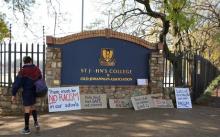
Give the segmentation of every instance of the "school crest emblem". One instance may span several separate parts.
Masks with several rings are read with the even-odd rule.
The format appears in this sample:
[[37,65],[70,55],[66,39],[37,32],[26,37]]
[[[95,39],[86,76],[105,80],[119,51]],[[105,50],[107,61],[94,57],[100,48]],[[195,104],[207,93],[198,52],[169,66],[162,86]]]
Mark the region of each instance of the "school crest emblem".
[[115,66],[115,62],[114,53],[113,49],[107,48],[102,48],[101,50],[101,54],[99,60],[100,65],[103,66]]

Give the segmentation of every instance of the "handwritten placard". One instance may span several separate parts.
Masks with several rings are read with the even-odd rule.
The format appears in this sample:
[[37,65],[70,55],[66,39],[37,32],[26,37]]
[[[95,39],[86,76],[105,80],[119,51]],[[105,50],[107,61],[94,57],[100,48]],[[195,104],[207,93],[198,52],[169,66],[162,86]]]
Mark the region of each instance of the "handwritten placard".
[[139,110],[146,109],[153,107],[153,102],[151,96],[147,95],[142,95],[144,96],[139,96],[131,97],[132,103],[134,107],[135,110]]
[[88,109],[103,108],[107,108],[107,98],[106,94],[83,94],[85,95],[81,95],[81,105],[82,109]]
[[176,100],[177,108],[192,108],[192,105],[190,95],[189,88],[175,88],[175,92]]
[[81,109],[80,102],[80,98],[79,87],[60,87],[56,88],[49,88],[48,91],[48,102],[49,112],[66,111],[74,110],[78,110]]
[[132,103],[130,99],[109,99],[109,102],[110,108],[132,108]]
[[137,79],[137,85],[148,85],[148,79]]
[[174,108],[172,101],[172,100],[158,99],[153,99],[153,103],[155,108]]

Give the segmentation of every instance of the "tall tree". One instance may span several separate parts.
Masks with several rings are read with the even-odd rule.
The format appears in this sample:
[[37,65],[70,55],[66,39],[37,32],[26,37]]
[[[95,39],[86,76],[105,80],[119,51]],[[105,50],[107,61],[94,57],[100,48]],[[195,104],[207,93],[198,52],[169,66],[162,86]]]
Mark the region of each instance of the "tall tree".
[[[130,28],[137,27],[132,23],[135,22],[139,24],[141,29],[136,29],[130,34],[136,34],[136,36],[142,36],[139,34],[146,34],[150,34],[151,36],[144,35],[147,40],[152,39],[152,35],[156,36],[156,43],[164,43],[165,51],[170,59],[172,60],[173,65],[177,68],[174,72],[176,77],[175,80],[176,85],[182,85],[182,81],[178,81],[182,75],[181,69],[178,69],[178,66],[182,68],[182,62],[178,59],[174,60],[173,55],[168,51],[173,50],[179,52],[180,58],[184,54],[191,52],[200,52],[205,56],[212,51],[217,51],[213,60],[217,64],[218,60],[220,60],[219,55],[219,50],[214,49],[219,49],[216,42],[219,39],[217,30],[219,29],[220,1],[204,0],[158,0],[154,1],[146,0],[136,0],[130,8],[126,7],[124,11],[120,14],[115,17],[112,22],[112,29],[120,30],[120,28],[126,27],[130,24]],[[127,6],[126,2],[127,3],[132,2],[128,0],[124,0],[122,6]],[[129,30],[127,27],[125,31]],[[213,59],[210,56],[209,59]],[[147,31],[144,33],[142,31]]]

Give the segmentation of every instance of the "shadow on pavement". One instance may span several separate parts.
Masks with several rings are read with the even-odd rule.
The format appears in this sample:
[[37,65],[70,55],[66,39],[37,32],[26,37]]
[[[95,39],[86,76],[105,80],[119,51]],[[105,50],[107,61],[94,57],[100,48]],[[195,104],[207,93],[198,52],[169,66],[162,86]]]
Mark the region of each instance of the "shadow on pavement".
[[[45,114],[40,116],[41,129],[40,133],[36,133],[33,127],[31,127],[32,133],[24,136],[37,137],[209,137],[220,137],[220,109],[216,108],[196,106],[193,106],[193,109],[189,110],[169,109],[154,109],[135,111],[131,109],[101,109],[85,110],[66,112],[53,113]],[[24,137],[19,132],[23,125],[23,121],[22,117],[17,118],[15,117],[1,117],[0,124],[0,137]]]

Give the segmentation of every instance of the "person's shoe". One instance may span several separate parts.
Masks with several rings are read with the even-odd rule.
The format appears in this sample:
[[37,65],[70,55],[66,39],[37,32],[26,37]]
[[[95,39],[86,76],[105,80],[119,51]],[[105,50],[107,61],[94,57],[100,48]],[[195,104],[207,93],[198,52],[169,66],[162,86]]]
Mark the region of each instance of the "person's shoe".
[[35,122],[34,124],[34,128],[35,127],[37,131],[40,131],[40,126],[38,122]]
[[21,130],[21,134],[30,134],[30,132],[31,134],[30,129],[25,129],[25,128]]

